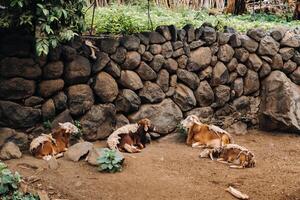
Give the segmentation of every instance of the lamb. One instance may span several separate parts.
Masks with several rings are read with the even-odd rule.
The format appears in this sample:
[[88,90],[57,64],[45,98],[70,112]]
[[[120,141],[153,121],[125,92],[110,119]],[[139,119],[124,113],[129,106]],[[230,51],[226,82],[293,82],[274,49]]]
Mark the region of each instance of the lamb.
[[232,163],[232,165],[230,165],[230,168],[248,168],[255,167],[256,162],[255,159],[254,154],[246,148],[236,144],[227,144],[227,145],[220,147],[201,152],[200,157],[207,157],[209,156],[214,161],[216,157],[218,162],[227,163]]
[[223,146],[230,143],[234,143],[232,136],[226,131],[217,126],[204,124],[199,121],[198,117],[194,115],[191,115],[181,122],[181,125],[187,129],[188,129],[188,134],[186,142],[187,145],[191,145],[193,147],[206,147],[213,148]]
[[138,122],[139,123],[133,124],[129,124],[122,127],[113,132],[108,138],[107,140],[107,144],[110,149],[114,149],[120,151],[125,151],[129,153],[136,153],[141,152],[141,149],[145,148],[147,140],[147,138],[146,133],[150,131],[154,131],[154,127],[149,119],[143,119]]
[[32,140],[31,144],[30,145],[30,151],[34,156],[38,158],[42,158],[46,160],[48,160],[53,156],[57,156],[55,157],[61,156],[62,152],[66,151],[69,146],[69,139],[71,134],[76,133],[79,131],[77,127],[71,123],[69,122],[65,122],[67,123],[59,123],[59,128],[55,130],[50,134],[43,134]]

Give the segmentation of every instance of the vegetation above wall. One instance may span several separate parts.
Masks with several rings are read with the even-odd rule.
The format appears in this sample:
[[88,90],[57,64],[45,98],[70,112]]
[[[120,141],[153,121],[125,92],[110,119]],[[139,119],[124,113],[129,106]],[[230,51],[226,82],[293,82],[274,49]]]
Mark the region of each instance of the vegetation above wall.
[[83,9],[85,5],[85,0],[57,0],[49,2],[45,0],[29,1],[31,0],[13,0],[11,1],[6,0],[0,1],[1,5],[0,20],[0,27],[15,29],[19,28],[28,30],[31,34],[35,36],[36,42],[36,51],[38,55],[48,54],[50,48],[54,48],[61,42],[67,41],[73,38],[76,34],[81,32],[84,30]]
[[[278,15],[258,14],[253,15],[249,14],[234,16],[222,14],[220,15],[210,15],[207,11],[203,11],[188,9],[169,9],[157,6],[151,6],[151,19],[153,23],[153,27],[156,27],[160,25],[175,25],[180,28],[187,24],[191,24],[199,28],[204,22],[208,22],[222,30],[224,26],[230,26],[241,32],[245,32],[250,29],[260,27],[260,28],[269,29],[278,26],[296,27],[300,25],[300,21],[290,21],[292,14],[282,16]],[[113,5],[108,7],[100,7],[96,9],[94,23],[95,31],[98,33],[112,33],[116,34],[123,33],[132,33],[151,30],[148,24],[147,9],[147,5]],[[91,24],[92,18],[92,9],[87,11],[85,18],[88,26]]]

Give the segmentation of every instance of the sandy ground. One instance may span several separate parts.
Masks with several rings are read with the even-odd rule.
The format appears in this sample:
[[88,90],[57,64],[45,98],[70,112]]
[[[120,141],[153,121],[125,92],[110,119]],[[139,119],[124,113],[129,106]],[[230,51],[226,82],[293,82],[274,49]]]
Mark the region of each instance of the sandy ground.
[[[126,160],[123,172],[114,174],[99,173],[95,167],[89,166],[84,160],[76,163],[59,158],[60,167],[56,170],[47,169],[46,162],[26,155],[21,159],[6,162],[12,170],[17,170],[26,178],[33,175],[41,179],[31,185],[32,187],[41,188],[47,191],[53,199],[57,198],[73,200],[117,200],[121,199],[142,200],[150,199],[157,200],[183,200],[187,199],[192,200],[235,199],[225,190],[228,186],[232,186],[249,195],[250,199],[261,200],[300,200],[300,135],[282,134],[273,134],[257,131],[251,131],[248,135],[235,137],[236,143],[245,146],[254,152],[257,162],[257,167],[249,169],[230,169],[227,165],[206,159],[199,159],[200,150],[185,146],[175,133],[150,144],[139,154],[125,154]],[[43,170],[24,167],[24,162]]]

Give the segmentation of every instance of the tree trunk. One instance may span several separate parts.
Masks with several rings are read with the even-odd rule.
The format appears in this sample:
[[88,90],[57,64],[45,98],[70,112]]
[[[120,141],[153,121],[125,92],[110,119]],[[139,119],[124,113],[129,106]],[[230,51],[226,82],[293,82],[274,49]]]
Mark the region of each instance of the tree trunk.
[[293,19],[296,20],[300,20],[300,0],[297,0],[295,8],[294,13]]

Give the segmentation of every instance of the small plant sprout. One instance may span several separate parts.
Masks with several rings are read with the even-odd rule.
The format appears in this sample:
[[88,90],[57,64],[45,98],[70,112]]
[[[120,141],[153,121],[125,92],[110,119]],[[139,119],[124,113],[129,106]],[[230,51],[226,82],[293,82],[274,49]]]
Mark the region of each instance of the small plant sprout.
[[48,120],[43,122],[43,127],[48,130],[51,130],[52,129],[52,125],[50,121],[51,120]]
[[177,130],[179,131],[180,135],[185,136],[187,136],[187,129],[183,126],[180,124],[177,125]]
[[75,139],[81,139],[83,135],[82,127],[80,121],[76,120],[75,119],[74,124],[78,129],[78,132],[74,133],[73,136]]
[[122,166],[124,159],[123,155],[119,152],[115,150],[112,150],[107,148],[103,148],[101,151],[100,157],[97,158],[97,162],[99,166],[98,170],[104,172],[106,172],[113,173],[122,171]]

